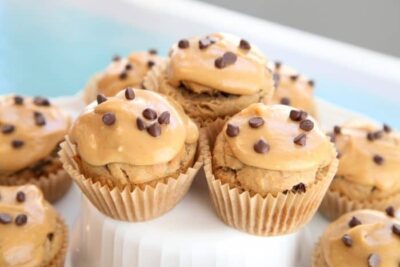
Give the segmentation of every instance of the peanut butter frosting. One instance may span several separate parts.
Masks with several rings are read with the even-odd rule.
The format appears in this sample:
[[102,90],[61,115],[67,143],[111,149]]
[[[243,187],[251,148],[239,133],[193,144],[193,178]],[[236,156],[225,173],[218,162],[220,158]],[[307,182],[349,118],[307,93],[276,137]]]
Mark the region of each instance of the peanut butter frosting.
[[229,119],[223,131],[226,139],[235,157],[245,164],[256,167],[270,170],[283,171],[302,171],[327,166],[335,156],[335,152],[330,142],[324,133],[317,127],[314,119],[302,111],[295,110],[287,106],[281,105],[268,105],[257,103],[250,106]]
[[387,125],[381,126],[365,121],[353,121],[347,123],[340,127],[336,126],[334,132],[334,137],[337,148],[340,154],[339,166],[337,175],[348,181],[359,185],[370,186],[387,193],[396,191],[400,192],[400,135],[392,130]]
[[164,60],[156,54],[153,50],[146,52],[136,52],[132,53],[126,58],[115,57],[112,62],[100,76],[97,86],[97,92],[105,95],[106,96],[113,96],[123,89],[129,86],[136,87],[141,87],[143,78],[152,67],[161,63]]
[[214,33],[204,37],[195,37],[181,40],[175,45],[172,48],[167,69],[167,78],[169,83],[175,87],[179,87],[182,83],[187,88],[196,93],[211,93],[215,91],[236,95],[252,95],[262,91],[271,92],[273,89],[272,76],[265,68],[266,60],[262,53],[253,45],[246,41],[235,36],[221,33]]
[[355,267],[398,267],[400,263],[400,220],[389,216],[382,212],[370,210],[361,210],[345,214],[336,221],[330,224],[322,236],[320,245],[321,245],[324,260],[329,267],[346,267],[350,266]]
[[296,70],[279,62],[269,63],[268,67],[273,73],[273,77],[275,84],[275,88],[276,88],[270,103],[275,104],[280,104],[289,105],[305,111],[311,115],[315,117],[316,115],[316,106],[314,100],[314,81],[304,76],[299,74]]
[[48,157],[51,153],[63,139],[70,125],[70,119],[66,114],[56,107],[52,105],[47,99],[41,97],[29,98],[23,98],[19,96],[0,96],[0,174],[8,174],[30,166],[38,161]]
[[53,235],[56,229],[57,215],[51,206],[44,200],[41,192],[36,186],[30,185],[12,187],[0,186],[0,248],[0,266],[7,267],[42,267],[47,256],[46,243],[48,242],[49,236]]
[[113,97],[107,98],[99,95],[97,101],[90,104],[78,118],[73,125],[70,134],[71,141],[77,145],[77,151],[81,158],[91,165],[100,166],[112,163],[124,163],[134,165],[149,165],[165,163],[171,160],[184,149],[185,144],[193,144],[197,142],[199,134],[197,126],[184,112],[182,108],[173,100],[160,95],[154,92],[138,89],[127,88]]

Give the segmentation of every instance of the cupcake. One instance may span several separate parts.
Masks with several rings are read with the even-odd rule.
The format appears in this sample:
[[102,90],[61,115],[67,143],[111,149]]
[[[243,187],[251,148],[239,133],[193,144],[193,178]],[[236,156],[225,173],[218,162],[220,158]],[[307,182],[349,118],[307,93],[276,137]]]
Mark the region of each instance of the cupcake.
[[137,52],[131,53],[128,57],[124,58],[117,56],[115,56],[109,66],[103,71],[92,77],[84,90],[84,99],[87,104],[95,100],[98,94],[101,94],[107,97],[109,96],[113,96],[126,87],[142,87],[143,80],[148,71],[153,67],[162,63],[163,59],[157,55],[157,51],[153,49],[146,52]]
[[58,145],[64,138],[70,125],[70,118],[63,112],[44,98],[40,97],[33,98],[7,95],[9,96],[0,96],[0,185],[20,185],[29,183],[37,185],[43,192],[45,197],[48,201],[53,202],[62,197],[69,190],[71,183],[71,179],[63,169],[62,165],[57,156]]
[[65,168],[74,179],[92,203],[103,213],[115,219],[133,221],[143,221],[159,216],[175,206],[188,190],[196,173],[201,166],[200,162],[195,163],[199,132],[197,127],[177,103],[154,92],[138,89],[127,88],[113,97],[99,97],[97,102],[91,103],[77,119],[73,125],[66,142],[62,146],[61,157]]
[[301,75],[295,70],[278,62],[268,64],[268,68],[273,72],[273,77],[275,84],[275,91],[272,98],[269,102],[271,104],[280,104],[292,106],[296,108],[304,111],[311,115],[315,118],[317,116],[316,105],[314,98],[314,81],[309,79],[305,76]]
[[[315,213],[337,169],[336,149],[327,137],[318,127],[314,119],[305,112],[282,105],[267,105],[258,103],[252,105],[235,115],[226,122],[217,121],[209,125],[202,136],[202,151],[205,162],[205,171],[211,196],[218,215],[224,222],[233,227],[256,235],[276,235],[294,232],[307,223]],[[203,136],[208,136],[209,140],[205,141]]]
[[324,215],[332,220],[349,211],[360,209],[372,209],[383,210],[391,204],[400,209],[400,135],[396,132],[386,125],[381,126],[374,123],[363,121],[353,121],[340,126],[335,126],[331,134],[335,142],[340,157],[338,171],[321,206],[321,210]]
[[0,266],[5,267],[21,267],[25,266],[34,267],[63,267],[67,248],[68,230],[62,219],[51,206],[48,202],[44,200],[41,192],[35,185],[25,185],[21,186],[0,186]]
[[145,78],[144,84],[145,88],[170,96],[179,102],[183,107],[187,114],[201,123],[231,116],[249,105],[260,101],[264,98],[268,99],[272,96],[274,89],[272,75],[266,68],[266,60],[262,53],[252,44],[245,40],[231,35],[219,33],[214,33],[203,37],[193,37],[189,39],[182,39],[172,47],[169,58],[166,62],[152,69]]
[[313,267],[345,267],[349,266],[356,267],[398,267],[400,263],[400,220],[394,218],[392,213],[386,214],[380,211],[368,210],[359,210],[343,215],[328,226],[314,250],[313,263]]

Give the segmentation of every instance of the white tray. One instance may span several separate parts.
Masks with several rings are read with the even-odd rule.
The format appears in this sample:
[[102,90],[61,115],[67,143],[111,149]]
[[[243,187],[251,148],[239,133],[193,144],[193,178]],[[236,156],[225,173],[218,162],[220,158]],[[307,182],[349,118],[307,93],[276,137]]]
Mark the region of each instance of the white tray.
[[[259,237],[240,232],[227,226],[216,217],[210,200],[202,171],[197,177],[189,193],[172,211],[157,219],[141,223],[129,223],[116,221],[106,217],[97,211],[81,194],[76,186],[56,206],[59,211],[66,218],[71,230],[70,253],[67,266],[84,267],[162,267],[170,266],[215,267],[277,266],[281,267],[304,266],[309,266],[310,258],[314,242],[322,232],[327,223],[318,213],[310,224],[300,231],[290,235],[274,237]],[[321,127],[328,129],[349,119],[366,118],[318,99]],[[55,99],[54,101],[73,115],[77,115],[83,106],[79,95],[72,97]]]

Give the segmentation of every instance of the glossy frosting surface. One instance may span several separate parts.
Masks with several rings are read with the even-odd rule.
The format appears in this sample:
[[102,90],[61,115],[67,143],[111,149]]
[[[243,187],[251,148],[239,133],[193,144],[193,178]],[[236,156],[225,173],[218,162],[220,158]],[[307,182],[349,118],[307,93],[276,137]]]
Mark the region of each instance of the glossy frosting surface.
[[[154,92],[138,89],[134,89],[135,97],[132,101],[125,98],[125,91],[122,91],[115,96],[100,104],[93,102],[88,106],[75,122],[72,128],[70,135],[71,141],[77,145],[79,155],[88,163],[96,166],[100,166],[111,163],[125,163],[135,165],[150,165],[167,162],[174,158],[182,150],[185,143],[193,143],[197,142],[199,133],[197,127],[191,119],[184,113],[182,108],[177,103],[171,99],[166,98]],[[146,129],[140,130],[136,122],[139,117],[144,123],[146,128],[157,122],[157,119],[151,120],[144,118],[143,111],[149,108],[156,112],[158,117],[164,112],[170,112],[170,120],[168,124],[160,124],[161,134],[156,137],[150,135]],[[106,125],[102,119],[104,114],[110,112],[115,115],[115,123],[111,125]]]
[[[70,125],[70,119],[66,114],[53,105],[48,106],[36,105],[32,98],[24,98],[23,104],[19,105],[15,104],[14,96],[0,96],[0,128],[2,129],[7,125],[12,125],[15,129],[9,133],[0,132],[0,173],[5,172],[13,172],[28,167],[34,163],[50,155],[51,153],[62,140],[67,132]],[[35,118],[35,112],[40,112],[43,116],[45,120],[45,125],[37,125]],[[16,140],[22,141],[24,144],[17,148],[13,147],[12,142]]]

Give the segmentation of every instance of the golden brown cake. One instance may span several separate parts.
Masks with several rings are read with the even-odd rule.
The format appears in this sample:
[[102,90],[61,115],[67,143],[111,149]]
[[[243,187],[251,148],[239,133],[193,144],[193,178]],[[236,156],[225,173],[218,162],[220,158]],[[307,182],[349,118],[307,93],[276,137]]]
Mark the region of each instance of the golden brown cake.
[[321,207],[321,211],[330,219],[334,219],[342,214],[353,210],[365,208],[383,210],[389,205],[393,205],[398,209],[400,206],[400,135],[396,132],[392,130],[386,125],[383,126],[368,122],[362,121],[353,121],[340,126],[336,126],[331,134],[336,144],[340,158],[338,171],[331,185],[327,195]]
[[400,220],[393,217],[393,214],[386,214],[382,212],[371,210],[359,210],[343,215],[328,226],[315,248],[313,258],[313,267],[398,267],[400,262]]
[[27,185],[23,186],[0,186],[0,257],[0,266],[5,267],[60,267],[64,266],[64,261],[67,248],[68,231],[66,226],[63,221],[52,207],[43,198],[41,191],[35,185]]
[[84,91],[85,102],[89,103],[96,99],[97,95],[101,94],[107,97],[109,96],[113,96],[126,87],[132,87],[141,88],[143,80],[148,71],[152,69],[155,66],[160,65],[163,61],[163,59],[157,55],[157,51],[153,50],[150,50],[145,52],[133,52],[125,58],[123,58],[116,56],[105,70],[91,78]]
[[[85,186],[106,186],[111,190],[115,188],[122,190],[122,194],[134,194],[151,192],[160,194],[159,197],[171,198],[171,204],[168,209],[172,208],[186,192],[190,185],[195,173],[192,167],[195,161],[199,133],[197,127],[176,102],[157,93],[140,89],[127,88],[113,97],[105,98],[98,98],[98,102],[91,103],[77,119],[73,125],[67,143],[64,147],[65,152],[62,156],[66,168],[86,193]],[[142,203],[147,200],[141,199],[139,203],[132,204],[128,201],[127,205],[154,205],[154,212],[167,211],[158,207],[159,203]],[[164,190],[166,185],[175,185],[177,183],[181,184],[170,192],[156,192],[160,188]],[[125,220],[144,220],[139,218],[125,218],[121,216],[113,216],[111,211],[103,211],[108,215]],[[196,163],[195,168],[197,170],[200,163]],[[133,207],[128,207],[134,209],[134,213],[139,211]],[[94,184],[88,185],[88,180]],[[161,214],[157,213],[152,218]],[[131,195],[131,199],[135,198]]]
[[[208,132],[218,133],[213,143],[213,134],[209,134],[211,149],[211,155],[204,155],[207,179],[219,214],[227,224],[252,233],[263,234],[281,234],[295,231],[311,219],[319,205],[334,175],[337,166],[336,151],[333,145],[326,136],[318,127],[314,119],[305,112],[282,105],[267,105],[259,103],[251,105],[228,120],[225,124],[219,123],[210,124]],[[237,216],[239,220],[243,220],[244,212],[255,215],[257,222],[249,221],[245,223],[251,226],[254,223],[259,223],[256,230],[241,223],[231,218]],[[253,211],[243,211],[243,200],[250,202],[257,200]],[[232,214],[224,207],[232,207],[234,211],[237,204],[237,211]],[[210,162],[206,160],[211,156]]]
[[189,115],[200,122],[209,121],[230,116],[253,103],[259,102],[264,98],[269,99],[274,91],[272,75],[265,67],[266,61],[265,57],[254,45],[243,39],[228,34],[214,33],[206,36],[183,39],[172,47],[169,58],[166,63],[152,69],[145,78],[144,84],[146,88],[172,97],[178,101]]
[[283,64],[279,62],[269,63],[268,67],[273,73],[273,77],[275,84],[276,88],[272,98],[268,103],[275,104],[280,104],[292,106],[296,108],[304,111],[316,118],[317,114],[316,105],[314,97],[314,81],[300,74],[294,69]]
[[38,185],[42,189],[47,200],[54,201],[63,196],[70,186],[71,180],[63,169],[61,163],[56,155],[59,143],[64,139],[70,125],[70,118],[58,108],[50,103],[50,101],[41,97],[25,97],[8,95],[0,97],[0,184],[5,185],[19,185],[28,183],[32,183]]

